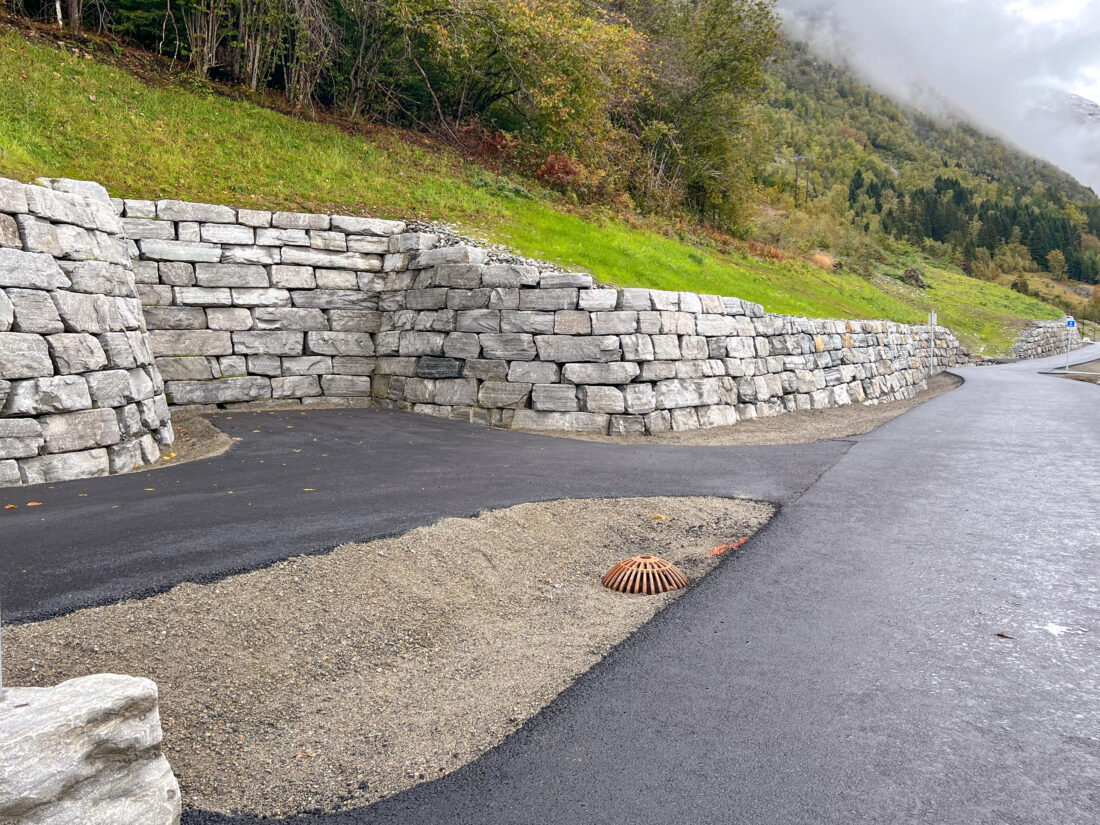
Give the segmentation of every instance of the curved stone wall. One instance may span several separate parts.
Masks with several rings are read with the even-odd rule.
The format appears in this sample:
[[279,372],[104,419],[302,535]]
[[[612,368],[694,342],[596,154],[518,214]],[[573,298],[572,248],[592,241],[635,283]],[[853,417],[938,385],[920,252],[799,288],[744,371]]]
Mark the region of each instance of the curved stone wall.
[[153,360],[121,223],[102,186],[71,181],[54,181],[35,187],[0,178],[0,484],[47,482],[124,472],[159,460],[159,445],[172,443],[172,430],[161,378]]
[[1071,328],[1066,325],[1072,316],[1066,316],[1061,319],[1053,321],[1036,321],[1023,330],[1012,347],[1012,356],[1022,359],[1040,358],[1065,353],[1068,349],[1075,349],[1081,345],[1081,336],[1079,327],[1075,326]]

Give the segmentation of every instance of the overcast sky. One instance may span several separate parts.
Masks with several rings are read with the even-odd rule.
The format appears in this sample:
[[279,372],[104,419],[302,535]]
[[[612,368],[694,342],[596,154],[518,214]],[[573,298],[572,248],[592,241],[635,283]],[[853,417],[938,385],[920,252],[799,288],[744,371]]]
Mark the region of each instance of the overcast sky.
[[1100,129],[1076,130],[1054,125],[1029,110],[1037,98],[1049,88],[1072,92],[1100,103],[1100,0],[779,0],[778,5],[793,35],[812,42],[834,57],[841,55],[880,89],[929,108],[934,98],[927,90],[934,89],[987,125],[1004,134],[1028,150],[1052,160],[1100,192]]

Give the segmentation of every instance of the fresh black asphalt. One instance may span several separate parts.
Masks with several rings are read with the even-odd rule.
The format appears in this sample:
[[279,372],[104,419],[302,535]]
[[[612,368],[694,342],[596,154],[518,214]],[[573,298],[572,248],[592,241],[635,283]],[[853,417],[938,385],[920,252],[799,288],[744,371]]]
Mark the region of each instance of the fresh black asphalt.
[[[130,588],[212,576],[279,557],[517,501],[579,495],[720,494],[772,500],[784,505],[776,518],[743,549],[612,653],[499,747],[459,771],[366,808],[291,822],[346,825],[373,823],[622,823],[749,823],[753,825],[888,823],[1093,825],[1100,820],[1100,394],[1095,386],[1037,374],[1051,360],[965,370],[965,385],[849,442],[782,448],[630,448],[561,441],[374,413],[304,415],[328,456],[281,468],[286,449],[305,449],[292,416],[241,415],[230,422],[247,439],[225,457],[153,473],[18,491],[43,502],[41,512],[5,521],[4,597],[21,619],[117,597]],[[251,825],[255,820],[190,811],[187,824]],[[315,504],[297,489],[314,486],[328,501]],[[1096,346],[1077,360],[1097,358]]]

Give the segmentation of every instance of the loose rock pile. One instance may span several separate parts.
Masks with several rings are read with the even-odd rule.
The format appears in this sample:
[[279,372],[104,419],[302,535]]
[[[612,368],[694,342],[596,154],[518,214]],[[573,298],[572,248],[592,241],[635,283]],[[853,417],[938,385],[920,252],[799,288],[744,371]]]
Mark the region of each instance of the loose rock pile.
[[121,223],[101,186],[58,180],[49,188],[0,179],[0,484],[43,482],[123,472],[158,460],[161,445],[173,442],[164,388],[150,349]]

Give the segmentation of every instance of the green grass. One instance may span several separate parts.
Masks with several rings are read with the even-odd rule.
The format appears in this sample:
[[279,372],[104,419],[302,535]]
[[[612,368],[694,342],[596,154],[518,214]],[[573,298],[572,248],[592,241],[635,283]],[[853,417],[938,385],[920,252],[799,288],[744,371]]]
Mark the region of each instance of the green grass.
[[1057,318],[1058,309],[1000,287],[942,269],[926,269],[930,290],[919,295],[875,283],[854,274],[823,271],[806,263],[762,261],[748,256],[723,254],[613,220],[588,219],[569,212],[555,194],[511,182],[465,161],[456,154],[395,133],[351,134],[331,125],[297,119],[184,82],[150,85],[124,70],[66,51],[32,43],[12,31],[0,32],[0,175],[28,180],[41,175],[99,180],[117,197],[190,199],[244,206],[344,212],[445,221],[506,244],[521,253],[584,270],[609,283],[732,295],[763,304],[769,311],[834,318],[886,318],[906,322],[923,321],[930,307],[970,345],[991,352],[1003,351],[1027,318]]

